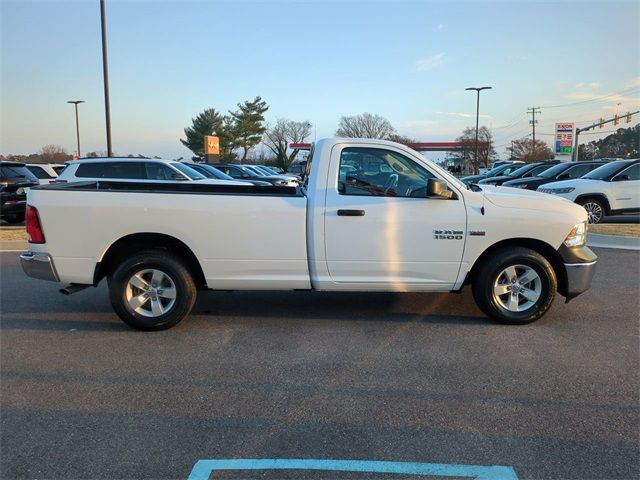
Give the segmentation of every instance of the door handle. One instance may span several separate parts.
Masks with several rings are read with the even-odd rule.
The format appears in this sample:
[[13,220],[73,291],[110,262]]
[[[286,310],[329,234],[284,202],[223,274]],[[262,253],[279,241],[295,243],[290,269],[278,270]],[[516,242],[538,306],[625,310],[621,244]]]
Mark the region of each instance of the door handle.
[[344,209],[339,209],[337,212],[338,216],[362,216],[366,215],[364,210]]

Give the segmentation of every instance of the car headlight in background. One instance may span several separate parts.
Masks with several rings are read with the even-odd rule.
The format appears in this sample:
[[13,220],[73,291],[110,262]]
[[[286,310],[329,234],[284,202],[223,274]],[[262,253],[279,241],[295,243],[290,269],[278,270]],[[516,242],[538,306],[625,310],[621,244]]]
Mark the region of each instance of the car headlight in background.
[[582,246],[586,243],[587,231],[587,222],[582,222],[575,225],[564,240],[564,245],[568,247],[575,247]]

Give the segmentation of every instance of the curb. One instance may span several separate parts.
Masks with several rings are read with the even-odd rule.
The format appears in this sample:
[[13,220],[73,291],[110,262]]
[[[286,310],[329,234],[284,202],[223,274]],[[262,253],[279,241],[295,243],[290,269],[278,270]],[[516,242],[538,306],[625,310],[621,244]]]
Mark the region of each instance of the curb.
[[640,250],[640,237],[630,237],[609,235],[589,233],[587,239],[587,245],[591,247],[610,248],[630,250]]

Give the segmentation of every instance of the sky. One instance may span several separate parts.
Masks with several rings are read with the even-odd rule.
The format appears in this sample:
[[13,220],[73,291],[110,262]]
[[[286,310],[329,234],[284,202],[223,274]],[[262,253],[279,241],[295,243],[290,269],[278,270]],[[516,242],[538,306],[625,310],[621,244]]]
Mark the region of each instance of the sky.
[[[258,95],[271,105],[265,117],[271,124],[280,118],[310,121],[315,127],[310,139],[333,136],[341,116],[370,112],[388,118],[399,133],[423,141],[452,141],[468,126],[475,126],[475,92],[464,91],[466,87],[493,86],[480,95],[480,123],[492,128],[497,152],[502,158],[510,141],[532,133],[526,109],[541,106],[536,136],[552,144],[554,122],[574,122],[583,127],[604,116],[640,109],[640,2],[425,1],[407,2],[377,1],[328,2],[324,1],[146,1],[106,0],[113,150],[117,154],[143,154],[172,158],[192,156],[180,142],[184,129],[199,112],[212,107],[223,113]],[[72,152],[76,151],[75,118],[70,100],[85,100],[80,109],[81,152],[106,151],[99,1],[0,1],[0,154],[32,154],[47,144],[57,144]],[[595,140],[616,127],[608,126],[582,139]]]

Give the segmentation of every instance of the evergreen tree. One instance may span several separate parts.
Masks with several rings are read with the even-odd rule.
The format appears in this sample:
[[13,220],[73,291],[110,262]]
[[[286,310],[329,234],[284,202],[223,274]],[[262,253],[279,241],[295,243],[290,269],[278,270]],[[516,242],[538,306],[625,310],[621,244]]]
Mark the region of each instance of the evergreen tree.
[[269,108],[264,100],[258,96],[252,101],[247,101],[238,104],[238,110],[234,112],[229,112],[233,121],[233,132],[235,139],[235,146],[243,149],[242,163],[246,162],[250,149],[260,143],[266,130],[266,126],[264,120],[264,114]]
[[224,117],[213,108],[205,110],[192,120],[192,126],[183,129],[187,140],[180,139],[181,143],[191,150],[198,158],[204,158],[204,137],[214,135],[220,137],[221,150],[223,146],[222,138],[224,135],[223,127],[224,123]]

